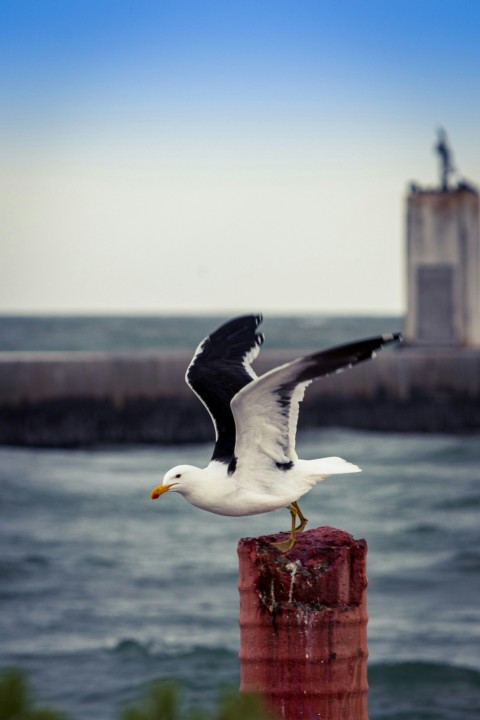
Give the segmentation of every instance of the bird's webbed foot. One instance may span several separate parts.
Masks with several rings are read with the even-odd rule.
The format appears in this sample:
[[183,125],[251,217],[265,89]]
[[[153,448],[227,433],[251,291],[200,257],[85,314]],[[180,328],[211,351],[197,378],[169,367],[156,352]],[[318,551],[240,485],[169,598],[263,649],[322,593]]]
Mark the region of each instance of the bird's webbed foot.
[[290,536],[287,540],[283,541],[275,542],[271,543],[281,552],[286,553],[294,547],[296,540],[294,536],[293,538],[290,534]]

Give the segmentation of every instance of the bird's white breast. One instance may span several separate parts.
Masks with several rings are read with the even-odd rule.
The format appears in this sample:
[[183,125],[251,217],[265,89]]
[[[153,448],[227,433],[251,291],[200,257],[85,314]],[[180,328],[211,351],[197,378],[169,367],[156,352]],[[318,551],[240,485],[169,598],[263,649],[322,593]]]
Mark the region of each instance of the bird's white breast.
[[294,469],[284,472],[272,468],[272,473],[262,471],[261,476],[257,477],[252,471],[246,478],[237,472],[229,477],[225,463],[213,462],[203,470],[197,482],[189,484],[188,489],[182,493],[191,504],[199,508],[216,514],[228,516],[244,516],[264,513],[287,507],[293,502],[297,500],[315,484],[302,473],[298,472]]

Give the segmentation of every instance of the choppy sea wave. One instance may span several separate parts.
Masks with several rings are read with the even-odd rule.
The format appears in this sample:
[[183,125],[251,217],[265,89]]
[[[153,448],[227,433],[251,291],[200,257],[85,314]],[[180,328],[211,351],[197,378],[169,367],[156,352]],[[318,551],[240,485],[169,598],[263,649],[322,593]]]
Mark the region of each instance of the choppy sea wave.
[[466,720],[480,717],[480,671],[468,668],[439,663],[413,662],[392,663],[373,664],[369,670],[370,695],[369,696],[370,716],[371,720]]
[[[288,525],[288,514],[279,512],[248,518],[221,518],[193,509],[178,496],[162,498],[163,502],[151,503],[148,494],[166,469],[180,460],[198,465],[208,461],[210,446],[63,451],[0,448],[0,605],[1,667],[19,666],[29,671],[37,695],[79,720],[114,720],[121,706],[136,699],[147,682],[159,678],[177,678],[189,706],[211,707],[222,684],[238,685],[238,606],[236,545],[239,537],[279,531]],[[369,579],[370,720],[469,720],[480,717],[480,583],[479,529],[480,445],[476,437],[395,435],[330,430],[305,432],[299,440],[299,452],[305,458],[336,454],[356,461],[364,470],[357,476],[339,476],[319,485],[302,501],[311,526],[330,524],[367,539]]]

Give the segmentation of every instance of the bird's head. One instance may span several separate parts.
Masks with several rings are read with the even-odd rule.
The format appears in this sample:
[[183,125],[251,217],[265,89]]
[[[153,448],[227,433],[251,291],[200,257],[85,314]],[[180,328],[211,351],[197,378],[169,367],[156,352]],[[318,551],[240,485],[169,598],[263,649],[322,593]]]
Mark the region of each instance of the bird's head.
[[198,473],[198,468],[188,465],[180,465],[173,468],[166,473],[161,484],[157,486],[152,490],[150,495],[151,499],[156,499],[168,491],[177,492],[183,494],[188,491],[188,484],[194,473]]

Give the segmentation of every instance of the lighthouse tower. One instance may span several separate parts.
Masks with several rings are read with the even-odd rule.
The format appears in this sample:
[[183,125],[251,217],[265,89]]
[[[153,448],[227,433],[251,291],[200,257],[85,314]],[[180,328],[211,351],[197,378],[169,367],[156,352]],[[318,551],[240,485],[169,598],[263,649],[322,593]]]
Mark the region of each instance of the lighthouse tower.
[[407,199],[407,277],[408,299],[406,326],[406,335],[409,342],[419,345],[442,346],[480,346],[480,254],[479,195],[477,189],[465,182],[451,183],[451,176],[454,172],[452,156],[444,131],[440,131],[436,149],[440,157],[440,184],[438,188],[424,189],[412,186]]

